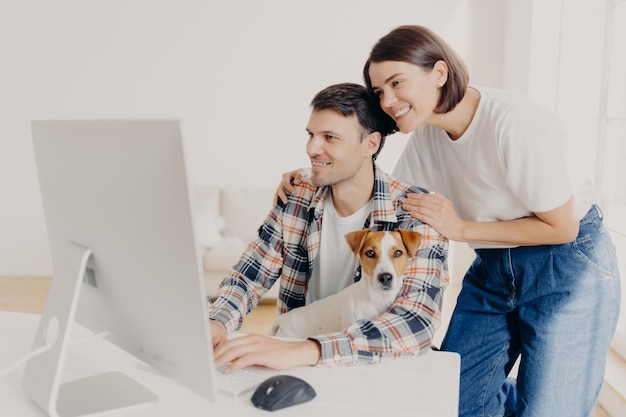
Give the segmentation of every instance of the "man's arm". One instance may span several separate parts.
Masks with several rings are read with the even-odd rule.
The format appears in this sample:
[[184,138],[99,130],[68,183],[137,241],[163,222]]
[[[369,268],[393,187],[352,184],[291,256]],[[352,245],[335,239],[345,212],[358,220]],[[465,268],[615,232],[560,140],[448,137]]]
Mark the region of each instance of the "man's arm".
[[323,364],[328,365],[350,365],[360,363],[376,363],[404,356],[418,354],[430,348],[433,336],[440,323],[443,292],[448,282],[446,263],[448,241],[428,226],[412,219],[413,229],[422,233],[422,243],[419,250],[410,260],[405,273],[405,289],[390,311],[370,321],[357,322],[344,332],[318,336],[302,341],[284,341],[260,335],[252,335],[235,338],[219,343],[215,351],[217,366],[229,364],[228,371],[232,371],[248,366],[257,365],[279,370],[291,368],[297,366]]
[[321,364],[330,365],[349,365],[359,363],[375,363],[410,355],[420,354],[431,347],[432,339],[441,322],[441,305],[444,291],[449,281],[447,267],[448,241],[431,227],[411,219],[404,228],[422,233],[422,242],[418,251],[410,260],[405,271],[403,291],[390,310],[384,314],[369,321],[361,321],[352,325],[343,333],[317,336],[313,338],[321,345]]
[[208,314],[209,318],[222,324],[228,333],[241,327],[243,319],[248,312],[254,309],[263,296],[274,284],[279,277],[282,267],[282,230],[280,220],[280,207],[274,206],[259,230],[258,237],[248,245],[237,264],[230,270],[230,274],[221,284],[215,295],[211,298]]

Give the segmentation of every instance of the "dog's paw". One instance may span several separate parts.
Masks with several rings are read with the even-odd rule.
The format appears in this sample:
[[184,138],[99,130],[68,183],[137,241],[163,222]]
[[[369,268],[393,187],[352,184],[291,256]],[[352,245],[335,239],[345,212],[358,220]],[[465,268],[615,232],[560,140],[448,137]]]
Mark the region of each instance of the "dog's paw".
[[276,326],[271,326],[267,332],[267,336],[276,336],[276,334],[279,328]]
[[280,331],[280,321],[278,316],[271,324],[269,329],[267,333],[268,336],[278,336]]

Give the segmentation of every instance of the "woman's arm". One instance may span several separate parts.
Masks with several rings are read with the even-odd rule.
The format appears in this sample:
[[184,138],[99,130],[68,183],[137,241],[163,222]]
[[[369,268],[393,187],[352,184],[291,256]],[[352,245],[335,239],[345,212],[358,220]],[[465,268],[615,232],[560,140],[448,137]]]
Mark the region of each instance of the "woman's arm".
[[475,222],[463,221],[457,214],[451,202],[441,194],[432,193],[430,194],[410,194],[402,203],[403,207],[414,217],[433,227],[448,239],[463,242],[503,245],[530,246],[548,244],[560,244],[573,241],[578,233],[579,222],[576,210],[575,200],[573,196],[562,205],[552,210],[534,213],[535,216],[506,221],[482,222]]

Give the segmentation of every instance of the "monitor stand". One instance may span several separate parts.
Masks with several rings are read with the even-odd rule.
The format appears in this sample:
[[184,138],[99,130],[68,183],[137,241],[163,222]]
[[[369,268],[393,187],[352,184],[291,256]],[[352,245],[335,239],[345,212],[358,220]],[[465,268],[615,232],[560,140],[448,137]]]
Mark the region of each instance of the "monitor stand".
[[71,242],[66,248],[63,265],[55,265],[55,274],[33,344],[33,350],[49,346],[48,350],[30,359],[25,368],[22,381],[22,386],[31,399],[51,417],[70,417],[103,415],[108,413],[142,406],[157,400],[158,396],[133,380],[121,372],[107,372],[68,382],[61,383],[62,372],[70,342],[70,335],[76,312],[80,293],[88,261],[92,253],[91,249]]

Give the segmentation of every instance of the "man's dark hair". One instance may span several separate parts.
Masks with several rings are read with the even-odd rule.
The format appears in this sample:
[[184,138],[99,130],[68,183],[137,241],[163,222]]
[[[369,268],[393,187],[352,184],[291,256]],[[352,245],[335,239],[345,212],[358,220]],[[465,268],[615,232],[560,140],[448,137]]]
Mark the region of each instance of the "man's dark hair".
[[398,130],[396,123],[392,118],[381,110],[376,96],[369,92],[367,88],[358,84],[352,83],[341,83],[327,87],[316,94],[311,103],[313,110],[316,111],[328,109],[333,110],[347,117],[348,116],[356,115],[358,121],[364,132],[363,137],[374,132],[379,132],[381,136],[381,142],[379,148],[372,157],[374,161],[382,149],[386,136],[390,135]]

